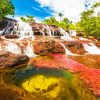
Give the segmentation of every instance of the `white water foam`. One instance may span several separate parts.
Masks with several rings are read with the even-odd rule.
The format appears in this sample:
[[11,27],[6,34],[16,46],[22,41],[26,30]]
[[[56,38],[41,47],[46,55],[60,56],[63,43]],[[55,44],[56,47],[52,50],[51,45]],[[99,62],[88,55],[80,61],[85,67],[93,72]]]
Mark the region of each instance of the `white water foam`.
[[88,46],[88,44],[83,44],[85,50],[90,54],[100,54],[100,49],[91,42]]

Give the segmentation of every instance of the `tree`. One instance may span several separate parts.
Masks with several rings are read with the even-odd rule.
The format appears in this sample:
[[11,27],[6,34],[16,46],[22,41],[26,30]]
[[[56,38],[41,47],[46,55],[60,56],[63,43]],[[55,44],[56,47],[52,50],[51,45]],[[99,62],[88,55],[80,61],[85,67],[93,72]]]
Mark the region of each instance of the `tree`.
[[[94,14],[94,9],[92,8],[89,10],[85,11],[82,13],[81,14],[81,19],[79,23],[78,21],[78,28],[80,25],[80,28],[83,32],[84,30],[84,36],[93,36],[98,39],[100,39],[100,16],[94,16],[93,12]],[[92,6],[94,7],[96,7],[100,6],[98,3],[97,3]]]
[[58,26],[62,28],[67,31],[69,28],[71,22],[67,19],[69,18],[63,18],[63,19],[61,22],[60,21]]
[[50,19],[46,19],[42,21],[44,24],[55,25],[59,24],[58,23],[58,21],[53,17],[48,18]]
[[98,2],[96,3],[91,7],[93,8],[100,7],[100,2]]
[[58,13],[58,16],[60,17],[60,21],[61,23],[61,19],[63,15],[62,13]]
[[0,20],[1,20],[7,15],[13,15],[14,13],[14,7],[11,1],[12,0],[0,0]]
[[49,19],[45,19],[43,22],[43,23],[51,25],[55,25],[62,28],[67,31],[71,23],[68,19],[69,18],[63,18],[62,22],[61,20],[60,22],[55,19],[55,17],[50,17]]
[[32,24],[35,23],[34,16],[30,16],[29,15],[25,16],[28,18],[23,17],[19,18],[24,22]]

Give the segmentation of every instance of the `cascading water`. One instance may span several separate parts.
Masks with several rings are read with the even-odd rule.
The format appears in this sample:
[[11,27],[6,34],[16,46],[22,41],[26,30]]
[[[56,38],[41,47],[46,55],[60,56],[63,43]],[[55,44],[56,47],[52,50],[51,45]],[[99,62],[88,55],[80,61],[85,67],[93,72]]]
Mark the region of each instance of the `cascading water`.
[[0,31],[0,35],[2,35],[4,33],[5,29],[1,30]]
[[13,33],[14,32],[20,37],[32,37],[33,40],[34,38],[34,32],[32,31],[32,27],[27,23],[24,22],[19,19],[17,19],[17,23],[14,27]]
[[100,49],[97,47],[91,42],[88,46],[88,44],[83,44],[84,48],[88,53],[93,54],[100,54]]
[[75,55],[73,53],[69,51],[63,43],[61,43],[61,46],[64,48],[66,56],[67,55]]
[[[24,40],[25,41],[25,44],[21,43],[23,40],[22,41],[19,39],[15,41],[15,40],[12,39],[12,40],[8,40],[6,39],[4,40],[4,42],[0,44],[0,51],[8,51],[16,54],[24,54],[30,57],[35,57],[36,55],[34,54],[33,45],[32,45],[30,40],[27,40],[27,41]],[[26,45],[26,44],[28,44]]]
[[76,34],[77,34],[75,30],[69,30],[70,37],[71,36],[76,36]]
[[24,51],[25,54],[30,57],[35,57],[36,55],[34,53],[32,44],[29,42],[28,43],[28,44],[25,50]]
[[14,43],[10,41],[8,41],[4,49],[6,51],[7,51],[17,54],[21,54],[21,50],[16,43]]
[[80,37],[79,40],[87,41],[91,41],[89,39]]
[[11,33],[13,30],[15,23],[15,22],[8,21],[6,27],[4,28],[0,31],[0,35],[11,34]]
[[59,28],[59,30],[62,35],[60,38],[63,40],[65,40],[72,41],[76,39],[71,38],[71,37],[66,31],[61,28]]
[[47,33],[49,36],[53,36],[50,28],[47,24],[46,26]]
[[42,35],[45,36],[45,34],[39,27],[38,25],[37,28]]
[[62,35],[62,36],[67,37],[69,37],[69,35],[66,31],[61,28],[59,28],[59,30]]

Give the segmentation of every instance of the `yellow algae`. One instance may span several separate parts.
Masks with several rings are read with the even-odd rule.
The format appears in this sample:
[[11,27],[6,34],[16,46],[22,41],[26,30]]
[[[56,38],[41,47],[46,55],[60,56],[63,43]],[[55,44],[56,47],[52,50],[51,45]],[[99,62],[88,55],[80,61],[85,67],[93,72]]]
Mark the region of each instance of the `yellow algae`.
[[61,84],[60,80],[62,80],[60,78],[52,77],[47,77],[43,75],[37,75],[33,77],[32,77],[29,79],[28,79],[22,83],[22,87],[27,91],[31,93],[36,94],[45,95],[49,97],[54,98],[58,96],[61,90]]

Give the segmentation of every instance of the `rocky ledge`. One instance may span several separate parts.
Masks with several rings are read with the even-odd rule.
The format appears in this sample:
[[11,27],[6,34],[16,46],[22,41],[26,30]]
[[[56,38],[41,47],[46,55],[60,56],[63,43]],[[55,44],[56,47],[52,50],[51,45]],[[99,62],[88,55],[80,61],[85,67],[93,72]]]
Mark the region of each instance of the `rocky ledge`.
[[20,55],[14,54],[10,52],[2,51],[0,51],[0,69],[10,68],[18,66],[21,66],[23,64],[27,64],[28,60],[29,62],[29,57],[25,55]]
[[65,54],[66,52],[65,48],[69,50],[73,53],[79,54],[83,54],[87,51],[85,51],[83,46],[81,42],[77,41],[64,41],[60,39],[56,39],[51,37],[52,38],[48,37],[43,37],[45,38],[41,38],[35,41],[33,41],[34,51],[36,54],[42,55],[53,54],[57,53],[61,53]]

